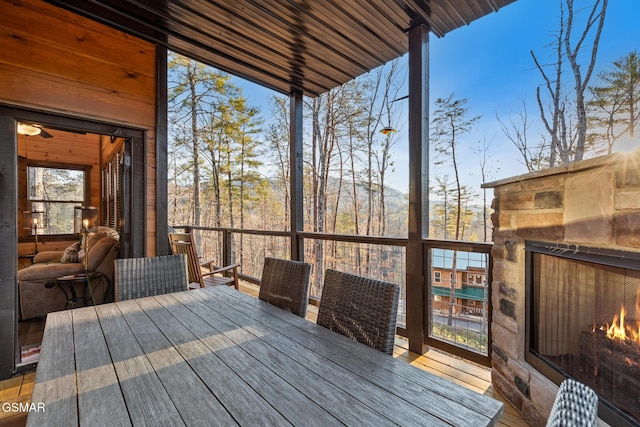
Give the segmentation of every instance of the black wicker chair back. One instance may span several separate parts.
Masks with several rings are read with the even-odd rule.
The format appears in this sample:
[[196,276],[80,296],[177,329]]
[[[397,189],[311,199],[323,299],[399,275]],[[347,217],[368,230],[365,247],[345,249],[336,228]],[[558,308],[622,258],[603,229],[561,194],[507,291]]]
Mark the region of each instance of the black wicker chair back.
[[115,301],[120,301],[187,290],[188,286],[187,257],[183,254],[141,258],[115,259]]
[[270,303],[304,318],[306,315],[308,303],[308,294],[311,266],[310,264],[304,262],[269,258],[265,258],[259,294],[259,299]]
[[324,285],[318,315],[317,323],[352,339],[388,354],[393,353],[400,290],[398,285],[391,283],[336,271],[328,269],[325,274]]

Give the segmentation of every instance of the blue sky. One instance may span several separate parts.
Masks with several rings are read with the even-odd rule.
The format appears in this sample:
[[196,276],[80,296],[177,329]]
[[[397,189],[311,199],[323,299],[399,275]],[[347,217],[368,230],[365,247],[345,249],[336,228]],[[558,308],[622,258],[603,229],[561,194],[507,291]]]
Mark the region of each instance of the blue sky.
[[[488,180],[501,179],[527,172],[520,162],[520,155],[501,132],[495,115],[507,120],[510,114],[518,114],[522,109],[522,98],[526,99],[529,119],[534,122],[529,138],[535,140],[541,130],[540,116],[535,97],[536,88],[542,79],[531,58],[530,51],[534,51],[541,62],[552,62],[554,52],[547,46],[558,28],[559,0],[519,0],[498,11],[439,38],[432,35],[430,41],[430,102],[454,92],[457,98],[468,99],[469,114],[483,116],[475,125],[472,135],[468,135],[463,142],[466,154],[460,157],[464,171],[463,181],[480,191],[479,185],[481,181],[477,157],[470,148],[484,138],[492,142],[489,155],[493,166]],[[640,50],[640,0],[610,0],[592,84],[598,71],[610,69],[611,63],[635,49]],[[406,141],[400,140],[395,147],[394,158],[397,168],[389,184],[399,190],[407,192],[407,165]],[[264,115],[268,120],[268,109],[264,104],[274,92],[243,82],[236,81],[244,90],[250,104],[261,106]],[[448,173],[443,167],[432,167],[431,177]],[[590,6],[593,0],[576,0],[576,6]],[[397,136],[407,138],[401,130]]]

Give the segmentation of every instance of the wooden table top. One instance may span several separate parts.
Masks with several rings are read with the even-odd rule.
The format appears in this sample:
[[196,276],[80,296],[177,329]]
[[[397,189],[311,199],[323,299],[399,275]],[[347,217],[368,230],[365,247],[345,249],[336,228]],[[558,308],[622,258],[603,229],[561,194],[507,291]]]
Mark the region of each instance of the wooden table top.
[[30,412],[26,426],[61,426],[148,425],[152,426],[275,425],[360,425],[373,426],[396,425],[445,425],[470,426],[494,425],[503,413],[503,403],[483,396],[335,333],[299,317],[228,287],[216,287],[57,312],[48,315],[31,402],[44,404],[44,412]]

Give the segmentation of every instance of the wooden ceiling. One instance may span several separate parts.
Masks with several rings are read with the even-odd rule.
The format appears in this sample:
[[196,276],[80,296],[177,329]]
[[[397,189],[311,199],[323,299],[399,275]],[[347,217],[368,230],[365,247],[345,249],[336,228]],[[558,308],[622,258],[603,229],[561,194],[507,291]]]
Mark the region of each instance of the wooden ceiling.
[[408,52],[407,29],[425,23],[436,36],[441,37],[447,33],[499,9],[516,0],[162,0],[48,0],[52,3],[150,41],[162,44],[170,49],[230,73],[284,93],[299,90],[310,96],[315,96],[350,80]]

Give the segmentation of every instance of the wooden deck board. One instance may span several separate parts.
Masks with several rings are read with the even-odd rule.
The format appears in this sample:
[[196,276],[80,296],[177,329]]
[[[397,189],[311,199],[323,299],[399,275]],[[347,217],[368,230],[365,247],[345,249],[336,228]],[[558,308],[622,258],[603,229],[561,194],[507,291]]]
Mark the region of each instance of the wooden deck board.
[[[408,351],[408,343],[403,337],[397,337],[395,344],[394,357],[403,360],[415,366],[457,383],[469,389],[501,401],[505,404],[505,412],[498,425],[505,427],[519,427],[528,425],[517,410],[509,404],[503,396],[494,389],[490,381],[491,370],[438,351],[432,350],[423,355],[419,355]],[[23,374],[0,382],[0,403],[25,402],[30,401],[36,373]],[[26,413],[13,413],[0,411],[0,426],[22,427],[26,424]],[[240,290],[249,295],[257,297],[257,287],[253,285],[241,285]],[[317,314],[317,307],[309,306],[307,319],[314,322]]]

